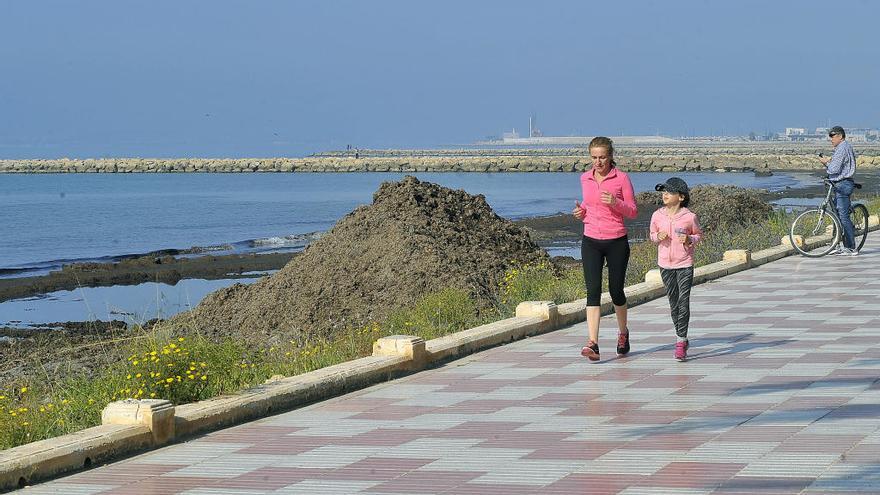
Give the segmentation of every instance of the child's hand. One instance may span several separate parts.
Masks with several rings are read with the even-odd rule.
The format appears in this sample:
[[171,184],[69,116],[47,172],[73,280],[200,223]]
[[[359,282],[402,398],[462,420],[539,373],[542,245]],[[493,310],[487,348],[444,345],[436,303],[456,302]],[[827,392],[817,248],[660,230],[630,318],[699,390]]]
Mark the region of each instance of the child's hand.
[[662,241],[663,240],[667,238],[668,236],[667,232],[663,231],[658,231],[657,236],[658,240]]

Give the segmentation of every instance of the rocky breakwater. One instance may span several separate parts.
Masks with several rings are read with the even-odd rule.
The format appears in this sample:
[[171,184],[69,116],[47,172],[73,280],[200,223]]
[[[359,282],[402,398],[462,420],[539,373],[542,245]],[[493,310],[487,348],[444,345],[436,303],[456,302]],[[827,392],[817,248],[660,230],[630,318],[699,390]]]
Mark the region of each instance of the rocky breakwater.
[[[581,171],[589,165],[589,158],[585,149],[508,150],[365,150],[356,152],[334,152],[303,158],[210,159],[206,158],[155,159],[135,158],[100,159],[18,160],[0,160],[0,173],[176,173],[199,172],[225,173],[260,172],[568,172]],[[815,154],[821,150],[828,154],[829,149],[814,146],[775,149],[742,147],[716,148],[695,147],[637,148],[621,148],[616,156],[622,169],[633,171],[675,172],[680,171],[740,171],[762,173],[785,170],[815,170],[820,166]],[[858,166],[868,169],[880,168],[880,148],[858,148]]]

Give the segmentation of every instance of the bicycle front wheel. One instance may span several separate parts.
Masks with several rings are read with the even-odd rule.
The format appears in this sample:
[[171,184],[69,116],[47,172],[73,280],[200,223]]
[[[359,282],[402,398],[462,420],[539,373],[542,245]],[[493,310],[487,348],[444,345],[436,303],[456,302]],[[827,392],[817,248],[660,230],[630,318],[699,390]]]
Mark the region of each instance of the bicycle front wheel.
[[836,247],[841,239],[842,229],[839,221],[832,213],[820,208],[805,211],[798,215],[792,224],[789,236],[791,243],[800,254],[810,257],[818,257],[826,255]]
[[867,207],[862,204],[853,204],[850,212],[850,216],[854,229],[854,249],[857,251],[861,250],[866,240],[868,229],[868,212]]

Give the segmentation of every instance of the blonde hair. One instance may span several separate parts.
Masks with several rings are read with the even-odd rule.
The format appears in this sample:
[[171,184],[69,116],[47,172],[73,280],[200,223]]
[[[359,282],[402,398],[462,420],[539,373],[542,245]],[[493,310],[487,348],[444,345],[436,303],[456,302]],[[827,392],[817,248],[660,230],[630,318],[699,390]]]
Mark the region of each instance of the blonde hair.
[[588,148],[591,149],[597,147],[602,147],[607,149],[610,155],[614,154],[613,142],[610,138],[602,136],[597,136],[592,139],[589,144]]

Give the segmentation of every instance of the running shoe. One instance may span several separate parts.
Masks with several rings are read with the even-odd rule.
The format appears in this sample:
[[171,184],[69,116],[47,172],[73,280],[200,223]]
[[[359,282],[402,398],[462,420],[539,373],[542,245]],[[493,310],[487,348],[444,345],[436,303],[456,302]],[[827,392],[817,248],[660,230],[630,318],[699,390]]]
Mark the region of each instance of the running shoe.
[[600,358],[599,352],[599,348],[597,343],[592,341],[588,341],[587,345],[582,348],[581,355],[587,358],[592,361],[598,361]]
[[625,333],[618,333],[617,348],[617,353],[619,356],[623,356],[629,353],[630,349],[629,332],[628,327]]
[[689,342],[687,340],[683,341],[677,341],[675,347],[674,356],[676,360],[682,362],[687,359],[687,350],[689,346]]

